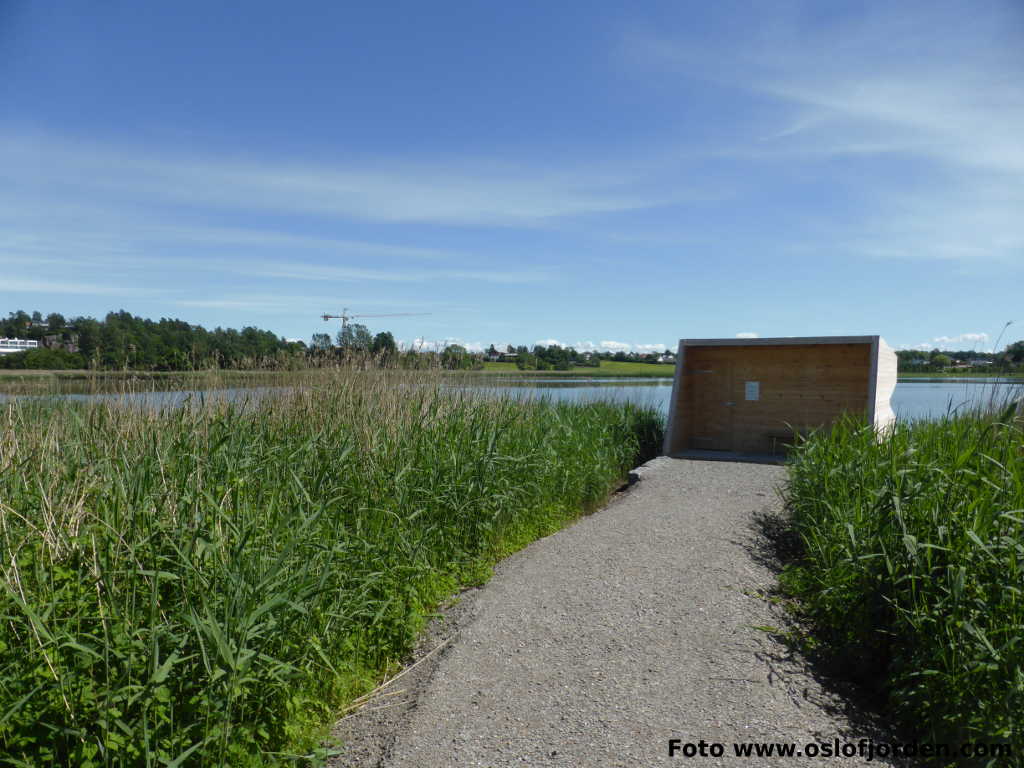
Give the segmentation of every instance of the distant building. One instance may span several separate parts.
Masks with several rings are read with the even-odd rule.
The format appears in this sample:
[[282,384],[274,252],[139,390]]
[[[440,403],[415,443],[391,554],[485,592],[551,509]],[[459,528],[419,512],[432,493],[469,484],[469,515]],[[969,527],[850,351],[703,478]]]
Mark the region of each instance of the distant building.
[[0,338],[0,354],[9,354],[27,351],[33,349],[37,349],[39,345],[38,341],[13,338]]
[[515,353],[501,352],[494,351],[496,352],[486,352],[484,358],[487,362],[513,362],[517,360],[519,356]]
[[79,352],[78,341],[78,334],[51,334],[44,336],[42,346],[51,349],[62,349],[71,353]]

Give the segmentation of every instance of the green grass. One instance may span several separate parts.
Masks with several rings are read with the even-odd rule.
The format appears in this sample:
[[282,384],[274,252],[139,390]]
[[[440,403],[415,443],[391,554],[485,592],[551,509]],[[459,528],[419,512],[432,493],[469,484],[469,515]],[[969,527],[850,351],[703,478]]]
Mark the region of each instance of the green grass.
[[657,452],[662,426],[657,412],[628,405],[578,405],[486,399],[448,391],[421,375],[337,373],[327,386],[247,405],[212,402],[159,412],[108,403],[16,401],[0,413],[0,765],[151,766],[249,766],[309,762],[327,725],[350,700],[365,692],[407,651],[435,604],[465,584],[480,583],[496,560],[601,504],[630,467]]
[[143,390],[162,390],[205,389],[245,386],[290,386],[323,380],[333,375],[332,370],[313,369],[294,371],[267,370],[261,371],[212,369],[208,370],[174,372],[152,371],[26,370],[0,369],[0,394],[46,395],[76,393],[81,394],[135,392]]
[[[34,370],[0,370],[0,394],[54,394],[134,391],[141,389],[206,389],[239,386],[289,386],[321,383],[334,375],[335,368],[311,369],[292,371],[209,370],[181,372],[138,371]],[[674,365],[610,361],[601,361],[600,367],[575,367],[570,371],[519,371],[514,363],[485,362],[483,371],[456,372],[452,375],[492,374],[528,375],[581,378],[594,377],[619,377],[672,378],[675,371]],[[437,374],[431,369],[416,373],[429,379]]]
[[[185,372],[0,370],[0,394],[28,394],[32,395],[111,392],[172,389],[205,389],[240,387],[322,385],[335,375],[336,367],[320,369],[316,368],[293,371],[210,370]],[[513,375],[530,375],[580,378],[595,377],[617,377],[672,378],[675,366],[612,361],[602,361],[600,368],[580,367],[567,371],[519,371],[513,363],[484,363],[484,370],[452,372],[458,376],[501,373]],[[436,376],[436,370],[428,369],[414,373],[429,380]]]
[[599,367],[574,367],[569,371],[522,371],[517,368],[515,363],[507,362],[485,362],[483,373],[505,373],[515,375],[528,375],[578,377],[609,377],[613,376],[634,377],[645,377],[672,378],[675,373],[675,366],[668,364],[652,364],[602,360]]
[[1008,407],[999,415],[971,414],[935,422],[898,423],[888,438],[877,442],[871,429],[848,422],[799,446],[792,461],[787,495],[795,526],[805,545],[805,557],[782,574],[784,587],[800,599],[827,656],[836,659],[853,678],[879,686],[897,721],[921,739],[939,743],[987,742],[1013,745],[1015,761],[1003,759],[999,765],[1024,765],[1024,439],[1020,418]]

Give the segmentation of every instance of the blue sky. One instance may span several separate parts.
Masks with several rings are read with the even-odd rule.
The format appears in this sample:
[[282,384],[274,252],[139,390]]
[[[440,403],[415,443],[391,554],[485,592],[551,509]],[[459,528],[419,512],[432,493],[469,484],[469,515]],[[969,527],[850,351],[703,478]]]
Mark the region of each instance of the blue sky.
[[0,312],[24,309],[100,316],[118,308],[149,317],[178,317],[213,327],[255,325],[296,339],[329,329],[318,316],[325,312],[430,314],[365,321],[407,342],[457,340],[468,345],[558,343],[606,349],[672,348],[679,337],[881,334],[894,346],[988,349],[1007,320],[1018,320],[1002,343],[1024,336],[1024,7],[1018,2],[945,2],[343,3],[67,3],[0,0]]

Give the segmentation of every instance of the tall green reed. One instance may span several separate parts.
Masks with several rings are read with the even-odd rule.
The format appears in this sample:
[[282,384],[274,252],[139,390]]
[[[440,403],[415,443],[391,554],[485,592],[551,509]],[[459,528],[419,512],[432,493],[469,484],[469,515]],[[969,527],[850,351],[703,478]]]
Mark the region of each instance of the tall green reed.
[[799,597],[832,653],[855,675],[880,685],[902,723],[925,738],[946,743],[987,742],[1012,744],[1018,765],[1024,764],[1024,461],[1022,423],[1014,404],[1005,403],[998,412],[954,414],[935,422],[899,423],[880,441],[871,428],[850,420],[799,445],[790,467],[787,501],[805,545],[805,559],[784,572],[784,585]]
[[10,402],[3,407],[0,451],[0,764],[108,766],[281,764],[313,754],[321,726],[345,703],[364,691],[409,648],[432,606],[464,584],[479,581],[495,560],[602,502],[632,465],[658,452],[661,419],[653,410],[605,403],[574,405],[478,398],[393,372],[337,373],[324,388],[298,390],[258,402],[193,401],[180,408],[155,410],[108,402]]

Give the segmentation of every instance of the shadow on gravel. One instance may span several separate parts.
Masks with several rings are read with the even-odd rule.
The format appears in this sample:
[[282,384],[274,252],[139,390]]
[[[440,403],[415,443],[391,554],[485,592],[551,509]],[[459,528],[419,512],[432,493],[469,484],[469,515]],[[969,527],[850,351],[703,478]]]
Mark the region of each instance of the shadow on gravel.
[[800,559],[804,553],[803,543],[797,533],[793,530],[784,514],[776,511],[763,511],[755,513],[752,528],[757,535],[752,545],[748,546],[748,551],[755,562],[777,574],[781,573],[785,566]]
[[[886,712],[887,700],[879,678],[870,679],[853,673],[847,659],[821,645],[812,627],[800,613],[800,605],[777,584],[773,590],[763,596],[773,607],[779,622],[778,632],[769,634],[778,641],[761,659],[769,667],[797,664],[819,683],[822,689],[831,695],[818,703],[825,711],[844,717],[861,737],[877,742],[906,742],[914,740],[911,734],[897,732],[889,723]],[[755,513],[751,528],[756,536],[744,546],[753,561],[780,576],[788,564],[799,562],[804,555],[804,544],[783,512],[768,509]],[[903,758],[889,761],[890,765],[910,767],[921,765],[918,761]]]
[[[896,731],[891,725],[886,711],[888,703],[881,678],[867,679],[851,676],[851,667],[844,658],[820,644],[811,625],[801,615],[799,605],[777,584],[773,590],[762,596],[772,605],[779,622],[778,631],[769,634],[779,642],[761,657],[770,669],[795,664],[800,666],[832,696],[818,704],[825,710],[843,716],[857,732],[859,738],[869,739],[876,743],[913,742],[913,735]],[[775,510],[764,510],[755,514],[750,528],[756,535],[744,545],[752,560],[780,577],[788,565],[798,563],[805,553],[803,542],[791,526],[786,513]],[[891,765],[911,767],[921,765],[919,761],[903,758],[889,761]]]

